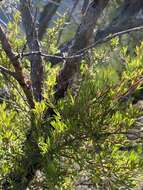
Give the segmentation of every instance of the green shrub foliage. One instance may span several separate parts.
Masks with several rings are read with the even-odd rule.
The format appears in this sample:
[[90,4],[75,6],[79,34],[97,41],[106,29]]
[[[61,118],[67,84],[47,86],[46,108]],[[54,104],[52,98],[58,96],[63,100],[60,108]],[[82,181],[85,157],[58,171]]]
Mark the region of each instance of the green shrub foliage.
[[[109,189],[117,190],[122,189],[122,190],[133,189],[142,175],[143,160],[142,151],[142,142],[141,131],[138,138],[131,141],[128,137],[130,129],[135,125],[136,121],[142,114],[138,108],[132,103],[137,92],[142,88],[143,58],[143,43],[134,49],[134,54],[130,55],[128,52],[128,47],[120,44],[117,38],[97,48],[92,50],[93,60],[93,64],[89,65],[86,59],[82,61],[80,69],[80,77],[74,83],[73,88],[67,92],[66,97],[55,104],[54,99],[54,88],[56,81],[56,76],[61,66],[60,65],[52,67],[49,62],[44,61],[45,76],[43,93],[44,99],[41,103],[35,102],[35,109],[31,111],[28,107],[23,93],[21,92],[21,88],[13,78],[4,75],[0,75],[0,88],[8,88],[10,94],[10,98],[5,100],[0,106],[0,180],[2,181],[9,172],[13,170],[14,165],[21,171],[23,169],[18,161],[24,154],[26,135],[31,125],[31,115],[33,115],[34,131],[34,139],[37,143],[40,150],[41,158],[43,169],[37,175],[30,185],[31,190],[41,188],[54,190],[62,190],[75,189],[80,186],[94,187],[98,190]],[[9,30],[8,37],[14,50],[19,52],[25,43],[25,39],[23,36],[19,27],[19,20],[20,16],[17,12],[12,23],[8,23]],[[42,45],[45,50],[53,54],[58,52],[56,45],[56,34],[60,25],[64,24],[64,17],[56,22],[53,28],[48,29],[47,33],[48,37],[45,36]],[[43,122],[43,113],[46,107],[52,107],[56,113],[53,117],[46,120],[44,125],[45,129],[40,129]],[[11,67],[5,53],[1,49],[0,56],[0,65]],[[22,65],[26,78],[30,72],[29,62],[27,58],[23,58]]]

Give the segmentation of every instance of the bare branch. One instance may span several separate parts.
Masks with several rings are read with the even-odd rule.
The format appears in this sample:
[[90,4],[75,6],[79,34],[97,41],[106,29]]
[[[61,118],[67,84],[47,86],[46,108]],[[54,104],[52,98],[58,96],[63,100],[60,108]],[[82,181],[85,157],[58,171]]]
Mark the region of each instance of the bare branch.
[[39,55],[45,58],[45,60],[53,59],[57,60],[55,59],[62,61],[70,59],[71,61],[71,59],[75,59],[80,57],[83,55],[79,54],[80,55],[76,54],[78,55],[68,56],[70,57],[66,56],[59,56],[42,53],[41,51],[35,51],[31,52],[24,53],[23,52],[22,57],[21,54],[18,54],[17,57],[21,57],[21,58],[26,57],[33,55]]
[[70,22],[70,21],[75,10],[79,2],[79,0],[76,0],[74,3],[72,8],[71,11],[68,12],[66,20],[62,27],[62,28],[59,33],[58,37],[57,44],[59,44],[62,34],[64,30],[67,25],[66,23]]
[[0,65],[0,72],[3,73],[7,74],[15,78],[15,80],[17,76],[16,73],[11,71],[4,67]]
[[98,30],[95,39],[96,41],[109,35],[109,34],[113,34],[121,31],[136,27],[141,26],[143,25],[143,20],[141,17],[140,19],[138,14],[139,14],[142,9],[143,11],[143,1],[141,0],[135,0],[133,1],[125,0],[125,2],[121,5],[116,13],[116,14],[112,21],[108,24],[106,28],[101,30]]
[[96,47],[96,46],[111,40],[112,39],[116,37],[123,36],[121,35],[132,33],[130,32],[135,32],[143,30],[143,26],[138,26],[140,27],[136,27],[130,28],[126,30],[120,31],[113,34],[108,34],[108,36],[106,36],[98,40],[97,41],[95,37],[95,42],[87,47],[82,49],[83,50],[78,51],[77,54],[79,55],[80,53],[83,54],[83,52],[86,52],[90,49]]
[[88,8],[89,2],[89,0],[84,0],[81,11],[81,12],[83,16],[86,12]]
[[[16,75],[16,79],[22,88],[27,98],[28,103],[31,108],[35,107],[34,106],[33,97],[31,91],[27,86],[25,82],[21,66],[20,62],[17,58],[12,50],[11,46],[4,32],[0,26],[0,42],[1,40],[2,47],[14,68],[15,70]],[[3,70],[4,72],[4,67]],[[9,72],[8,70],[7,72]]]
[[53,16],[57,10],[60,5],[61,0],[55,0],[53,4],[53,1],[47,3],[47,6],[46,4],[40,16],[39,23],[39,27],[38,36],[40,40],[42,39],[44,34],[45,34],[47,28]]
[[31,55],[39,54],[40,55],[45,58],[45,60],[49,61],[50,59],[55,60],[57,60],[57,63],[61,62],[65,61],[63,60],[69,61],[73,59],[75,60],[80,58],[84,58],[83,57],[88,51],[89,50],[96,47],[97,46],[111,40],[112,39],[116,37],[122,36],[122,35],[143,30],[143,26],[138,26],[140,27],[136,27],[130,28],[126,30],[121,31],[113,34],[109,34],[109,35],[103,38],[98,40],[99,41],[96,41],[90,45],[85,48],[82,49],[76,52],[77,53],[70,56],[59,56],[47,54],[43,53],[40,51],[27,52],[22,54],[22,57],[19,53],[17,56],[17,57],[21,57],[21,58],[30,56]]

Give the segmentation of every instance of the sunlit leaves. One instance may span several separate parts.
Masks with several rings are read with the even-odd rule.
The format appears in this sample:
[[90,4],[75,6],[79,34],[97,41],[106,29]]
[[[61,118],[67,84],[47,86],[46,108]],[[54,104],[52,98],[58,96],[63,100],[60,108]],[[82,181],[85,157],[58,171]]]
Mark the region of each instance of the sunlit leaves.
[[[143,43],[136,48],[133,56],[129,55],[129,50],[128,46],[120,47],[120,43],[119,38],[113,38],[111,42],[103,47],[93,50],[93,64],[90,68],[86,60],[82,60],[80,71],[81,76],[79,81],[74,81],[73,87],[78,82],[79,87],[76,94],[74,88],[68,89],[65,97],[57,103],[54,98],[56,79],[61,66],[56,66],[52,67],[49,62],[44,61],[44,66],[45,70],[43,90],[43,100],[40,102],[35,102],[35,107],[31,112],[26,103],[26,99],[17,83],[12,79],[8,85],[11,84],[10,89],[13,105],[4,104],[0,105],[0,163],[1,175],[6,175],[13,165],[18,163],[15,162],[22,154],[22,147],[27,148],[23,142],[26,137],[26,133],[31,125],[32,129],[32,140],[37,143],[38,149],[41,155],[41,159],[43,168],[43,181],[47,184],[46,188],[60,190],[74,189],[76,182],[84,176],[97,190],[110,189],[120,189],[124,190],[133,188],[136,182],[135,175],[140,172],[143,166],[142,151],[142,146],[134,141],[132,142],[127,138],[129,130],[134,124],[136,120],[142,113],[132,105],[133,94],[142,88],[143,58]],[[53,54],[58,53],[57,42],[58,40],[59,28],[61,31],[65,20],[64,16],[53,24],[55,25],[48,29],[44,39],[41,43],[46,53]],[[25,37],[23,37],[19,26],[20,18],[20,13],[16,11],[13,23],[8,23],[8,37],[14,49],[18,53],[22,48],[25,43]],[[30,64],[25,57],[22,61],[22,66],[24,69],[25,78],[30,78]],[[8,67],[9,63],[5,54],[1,52],[0,62]],[[52,109],[53,113],[48,115],[45,120],[44,115],[48,108]],[[6,85],[2,80],[0,86]]]
[[12,23],[11,20],[8,24],[8,37],[15,51],[19,51],[26,42],[26,40],[22,33],[22,29],[19,27],[21,16],[20,17],[20,13],[21,12],[17,11],[14,16],[13,21]]
[[[21,122],[21,118],[20,114],[17,118],[17,113],[13,110],[9,111],[6,104],[4,103],[0,105],[0,159],[0,171],[1,169],[0,178],[4,175],[12,168],[16,161],[17,156],[20,156],[22,153],[22,145],[21,143],[24,139],[24,125],[23,127]],[[23,118],[23,126],[25,122]]]

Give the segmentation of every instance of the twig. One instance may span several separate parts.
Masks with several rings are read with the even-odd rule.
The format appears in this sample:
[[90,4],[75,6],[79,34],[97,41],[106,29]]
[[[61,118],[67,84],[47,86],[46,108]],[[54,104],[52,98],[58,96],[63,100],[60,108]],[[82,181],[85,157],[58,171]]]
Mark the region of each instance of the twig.
[[40,52],[42,51],[36,51],[28,52],[21,54],[19,54],[15,57],[19,58],[20,57],[24,58],[22,57],[27,57],[33,55],[37,55],[37,54],[43,57],[48,58],[52,58],[61,59],[61,61],[68,60],[77,59],[85,55],[88,51],[89,50],[96,47],[96,46],[111,40],[112,39],[116,37],[117,37],[121,36],[125,34],[129,34],[129,33],[138,31],[143,30],[143,26],[139,26],[141,27],[136,27],[132,28],[122,31],[115,33],[111,35],[110,34],[104,38],[99,40],[87,47],[80,50],[76,52],[77,53],[71,56],[59,56],[47,54]]
[[39,55],[46,58],[50,58],[61,59],[61,61],[71,59],[75,59],[80,57],[84,54],[80,55],[82,54],[78,55],[75,55],[67,57],[65,56],[66,57],[62,56],[59,56],[42,53],[41,51],[33,51],[31,52],[27,52],[22,54],[20,53],[16,56],[18,60],[18,58],[28,57],[32,55]]
[[143,30],[143,26],[138,26],[140,27],[134,27],[129,29],[114,33],[115,34],[110,34],[107,36],[94,42],[94,43],[87,47],[82,49],[81,50],[76,52],[78,54],[85,52],[89,51],[88,50],[93,48],[100,44],[104,43],[116,37],[117,37],[121,36],[125,34],[129,34],[129,33],[138,31]]
[[17,77],[16,72],[13,72],[4,67],[0,65],[0,72],[3,73],[10,75],[16,79]]

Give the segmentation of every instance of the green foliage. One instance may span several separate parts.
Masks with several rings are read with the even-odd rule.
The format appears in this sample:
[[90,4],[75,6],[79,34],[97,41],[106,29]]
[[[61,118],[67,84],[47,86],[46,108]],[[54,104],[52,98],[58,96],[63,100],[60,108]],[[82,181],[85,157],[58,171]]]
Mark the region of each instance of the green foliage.
[[[27,105],[23,94],[20,87],[14,79],[1,77],[0,86],[8,86],[11,94],[11,100],[0,105],[0,177],[0,181],[15,166],[20,167],[17,161],[23,154],[23,147],[27,132],[32,124],[34,131],[33,136],[38,145],[42,159],[41,160],[43,168],[42,172],[42,182],[40,185],[46,189],[59,190],[75,189],[77,185],[82,185],[84,179],[89,184],[99,190],[107,190],[111,189],[116,190],[120,189],[124,190],[128,189],[132,189],[136,186],[137,180],[136,176],[140,174],[143,166],[142,151],[142,144],[135,141],[130,141],[127,137],[128,130],[132,127],[136,119],[141,113],[132,104],[132,94],[141,86],[142,82],[138,82],[142,78],[143,68],[142,59],[143,61],[143,43],[135,49],[134,56],[130,56],[127,52],[128,48],[127,46],[120,47],[119,39],[114,39],[109,43],[93,51],[93,64],[90,68],[84,59],[81,65],[81,79],[78,83],[78,93],[74,96],[74,89],[67,92],[67,96],[56,104],[54,101],[54,88],[56,81],[56,76],[61,66],[52,67],[49,63],[45,61],[44,99],[41,103],[35,102],[35,108],[31,112]],[[57,21],[55,27],[47,30],[48,37],[43,40],[42,44],[45,50],[52,54],[58,52],[56,44],[57,36],[59,28],[64,22],[64,17]],[[11,43],[15,51],[20,50],[25,42],[25,38],[21,36],[21,32],[18,26],[19,20],[19,13],[17,12],[14,18],[14,23],[9,23],[9,29],[14,28],[8,35]],[[43,113],[47,107],[52,107],[56,114],[43,121]],[[0,54],[0,64],[9,67],[9,61],[3,51]],[[28,66],[28,61],[25,57],[22,61],[24,73],[29,75],[30,70]],[[126,148],[133,145],[137,145],[135,150]],[[114,57],[118,52],[119,58]],[[123,64],[120,68],[121,63]]]
[[16,163],[17,165],[17,159],[21,157],[23,155],[23,151],[22,148],[23,144],[22,144],[25,138],[25,134],[24,131],[26,131],[26,127],[28,127],[27,122],[27,118],[22,113],[18,113],[13,109],[9,110],[6,105],[5,103],[4,103],[0,105],[0,159],[0,171],[1,169],[0,176],[0,180],[2,180],[5,175],[13,168]]

